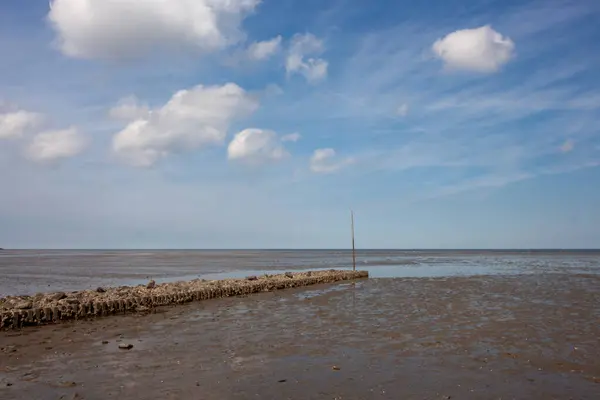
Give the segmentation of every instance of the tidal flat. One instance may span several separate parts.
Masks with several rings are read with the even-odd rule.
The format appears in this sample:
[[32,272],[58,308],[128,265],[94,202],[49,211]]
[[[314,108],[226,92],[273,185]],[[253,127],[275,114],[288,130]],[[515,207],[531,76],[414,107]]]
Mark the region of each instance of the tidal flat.
[[600,278],[597,274],[541,274],[456,277],[367,279],[356,282],[321,285],[158,308],[152,312],[0,332],[0,399],[157,399],[570,399],[597,399],[600,394]]

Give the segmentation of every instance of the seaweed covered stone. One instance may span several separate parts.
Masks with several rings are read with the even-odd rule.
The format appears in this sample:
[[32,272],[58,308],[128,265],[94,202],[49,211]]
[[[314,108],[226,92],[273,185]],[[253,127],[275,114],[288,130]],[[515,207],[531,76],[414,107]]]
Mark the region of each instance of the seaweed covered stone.
[[130,312],[150,312],[156,307],[186,303],[195,301],[234,296],[244,296],[254,293],[268,292],[281,289],[331,283],[368,277],[368,273],[364,271],[340,270],[330,270],[328,271],[311,271],[260,276],[252,276],[247,278],[210,281],[199,279],[185,282],[157,283],[127,287],[104,288],[100,287],[94,290],[83,290],[67,294],[62,292],[45,294],[41,293],[33,297],[27,296],[17,296],[0,298],[0,328],[12,328],[27,325],[36,325],[66,320],[98,317]]

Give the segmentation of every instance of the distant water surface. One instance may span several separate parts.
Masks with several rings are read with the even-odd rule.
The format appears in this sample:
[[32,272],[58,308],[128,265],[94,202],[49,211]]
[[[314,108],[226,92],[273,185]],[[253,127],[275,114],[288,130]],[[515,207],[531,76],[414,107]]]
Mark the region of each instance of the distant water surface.
[[[347,250],[2,250],[0,254],[0,297],[11,295],[53,291],[72,291],[107,286],[135,285],[144,283],[151,279],[161,282],[192,279],[196,278],[217,279],[293,270],[342,268],[352,268],[351,252]],[[375,278],[534,274],[555,273],[600,273],[600,250],[359,250],[357,254],[357,268],[370,271],[370,276]]]

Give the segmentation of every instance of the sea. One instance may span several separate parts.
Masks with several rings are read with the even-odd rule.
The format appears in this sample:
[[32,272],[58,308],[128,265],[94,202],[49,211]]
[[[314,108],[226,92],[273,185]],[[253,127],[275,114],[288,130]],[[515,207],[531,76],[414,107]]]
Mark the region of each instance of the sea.
[[[0,250],[0,297],[60,291],[75,291],[100,287],[128,286],[144,284],[153,279],[158,283],[197,279],[208,279],[241,278],[252,275],[270,274],[288,271],[353,268],[352,250],[342,249],[333,250]],[[371,278],[441,277],[487,275],[554,274],[558,273],[577,274],[600,274],[600,250],[367,250],[361,249],[356,251],[356,268],[368,271]]]

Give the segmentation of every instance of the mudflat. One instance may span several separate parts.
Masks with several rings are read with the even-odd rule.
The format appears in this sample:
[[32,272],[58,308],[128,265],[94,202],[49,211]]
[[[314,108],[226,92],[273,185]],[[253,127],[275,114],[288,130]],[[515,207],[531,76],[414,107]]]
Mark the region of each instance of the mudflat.
[[439,278],[370,279],[354,283],[323,285],[164,307],[148,314],[134,314],[0,332],[0,399],[11,399],[451,399],[600,399],[600,275],[550,273],[544,274]]

